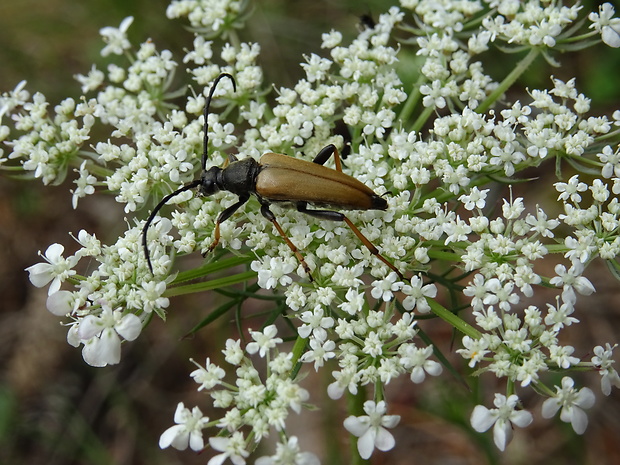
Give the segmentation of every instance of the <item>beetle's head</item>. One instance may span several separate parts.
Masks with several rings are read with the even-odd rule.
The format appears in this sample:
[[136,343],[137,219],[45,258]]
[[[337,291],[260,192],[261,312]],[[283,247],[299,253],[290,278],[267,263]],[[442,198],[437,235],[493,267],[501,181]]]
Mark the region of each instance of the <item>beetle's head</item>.
[[222,169],[216,166],[214,166],[203,172],[201,177],[201,181],[199,187],[199,193],[204,196],[210,196],[220,191],[221,189],[221,184],[220,180]]

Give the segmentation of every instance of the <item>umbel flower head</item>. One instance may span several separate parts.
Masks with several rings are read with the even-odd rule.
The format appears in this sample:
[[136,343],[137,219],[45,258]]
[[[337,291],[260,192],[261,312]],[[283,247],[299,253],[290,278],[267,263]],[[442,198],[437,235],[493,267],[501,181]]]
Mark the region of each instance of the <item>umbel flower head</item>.
[[[81,348],[85,362],[96,367],[120,363],[123,346],[137,339],[155,314],[165,320],[175,307],[170,297],[243,283],[243,291],[221,290],[225,301],[203,321],[211,321],[255,296],[270,305],[268,313],[230,327],[243,332],[226,338],[222,362],[209,353],[190,375],[207,404],[190,410],[178,403],[173,425],[161,435],[160,446],[215,451],[208,464],[245,463],[263,440],[276,434],[275,452],[259,458],[259,463],[317,463],[288,429],[290,412],[303,416],[313,393],[303,382],[309,370],[328,372],[327,394],[336,403],[345,395],[355,397],[365,412],[348,412],[341,431],[349,431],[361,458],[398,447],[390,429],[399,426],[399,415],[392,415],[388,385],[404,374],[415,385],[464,368],[446,353],[453,346],[426,334],[427,319],[437,319],[458,337],[456,351],[481,379],[507,388],[494,394],[494,407],[473,406],[470,425],[480,433],[491,429],[497,448],[508,449],[515,427],[526,428],[532,421],[529,391],[545,395],[543,417],[557,414],[581,435],[588,425],[586,411],[593,405],[595,393],[567,375],[554,390],[551,374],[590,369],[600,375],[603,395],[620,385],[613,358],[614,342],[599,341],[591,351],[572,347],[567,329],[580,324],[580,305],[597,291],[588,266],[602,259],[617,277],[620,273],[620,110],[601,116],[576,79],[545,76],[541,88],[523,88],[518,79],[526,72],[535,73],[542,58],[555,65],[576,49],[598,45],[618,47],[619,25],[613,6],[606,2],[594,12],[552,1],[459,1],[403,0],[364,25],[352,41],[335,29],[320,36],[322,51],[303,55],[302,78],[289,87],[267,81],[260,65],[264,47],[245,38],[253,29],[242,29],[252,11],[249,1],[174,1],[166,9],[167,18],[187,21],[195,39],[179,57],[152,40],[134,44],[128,31],[137,20],[130,17],[101,30],[104,65],[95,64],[76,78],[85,96],[51,104],[42,93],[29,93],[24,81],[0,97],[0,168],[20,172],[49,186],[72,178],[71,202],[77,210],[86,196],[111,193],[127,223],[117,237],[101,239],[82,229],[74,238],[76,251],[53,243],[27,271],[34,286],[48,289],[47,310],[67,321],[68,343]],[[240,177],[232,158],[269,170],[261,158],[266,152],[310,161],[333,145],[343,158],[316,159],[336,174],[336,186],[306,182],[317,166],[310,164],[299,173],[285,168],[267,194],[253,176]],[[348,179],[355,178],[385,202],[386,209],[339,210]],[[503,76],[488,73],[485,64],[501,53],[525,52]],[[204,197],[206,174],[211,169],[228,188]],[[205,263],[193,268],[184,256],[205,254]],[[559,179],[529,175],[552,166]],[[213,84],[222,73],[235,78]]]

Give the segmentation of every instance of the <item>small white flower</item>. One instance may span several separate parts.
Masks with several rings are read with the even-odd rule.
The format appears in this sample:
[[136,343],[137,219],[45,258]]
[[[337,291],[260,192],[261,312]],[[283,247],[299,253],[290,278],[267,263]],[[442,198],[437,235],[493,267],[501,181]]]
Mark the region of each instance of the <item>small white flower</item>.
[[476,274],[473,279],[469,284],[463,291],[464,296],[472,297],[471,304],[474,310],[480,309],[483,307],[484,299],[487,295],[487,288],[485,278],[482,274]]
[[402,292],[407,296],[403,301],[403,306],[406,310],[410,311],[416,308],[419,313],[428,313],[431,309],[431,308],[427,301],[427,298],[434,298],[437,294],[437,288],[435,284],[431,283],[424,285],[422,280],[418,275],[411,278],[410,284],[407,284],[402,287]]
[[315,336],[309,339],[309,349],[304,353],[300,359],[301,362],[308,363],[314,362],[314,367],[316,371],[324,365],[325,361],[335,357],[335,353],[336,345],[334,341],[330,340],[326,340],[322,337]]
[[615,11],[611,3],[607,2],[599,6],[599,14],[593,12],[588,15],[593,24],[589,26],[602,34],[601,35],[603,42],[611,47],[617,48],[620,47],[620,18],[613,18]]
[[299,446],[297,436],[293,436],[288,439],[287,443],[283,443],[279,442],[276,446],[276,453],[272,456],[264,456],[259,458],[255,461],[255,465],[320,465],[319,459],[313,454],[309,452],[301,452]]
[[489,162],[492,165],[502,167],[506,176],[512,176],[515,172],[515,166],[525,160],[525,156],[521,151],[517,150],[513,144],[509,142],[504,147],[493,147],[490,152],[492,156]]
[[337,46],[341,43],[342,39],[342,34],[338,31],[333,30],[328,33],[322,33],[322,43],[321,48],[327,48],[331,49]]
[[225,345],[225,349],[222,350],[223,355],[224,354],[226,362],[234,366],[239,365],[244,357],[244,353],[241,347],[241,341],[233,339],[227,339]]
[[108,306],[102,303],[102,310],[99,316],[89,315],[80,321],[77,331],[79,338],[84,344],[82,355],[85,362],[92,366],[99,367],[120,363],[121,337],[126,340],[133,341],[138,337],[142,329],[142,324],[139,317],[132,313],[124,314],[121,309],[113,310]]
[[494,425],[493,434],[495,443],[498,448],[503,451],[510,442],[513,434],[513,425],[522,428],[528,426],[533,420],[531,413],[525,410],[515,410],[519,400],[515,394],[511,395],[507,398],[503,394],[496,393],[494,401],[495,409],[488,409],[481,405],[477,405],[473,411],[470,420],[472,427],[478,432],[484,432]]
[[[277,399],[275,402],[277,409],[282,409],[282,413],[285,417],[287,414],[285,410],[286,407],[290,408],[298,414],[301,412],[302,405],[310,398],[310,393],[306,390],[302,388],[295,382],[285,375],[285,379],[278,378],[275,385],[275,398]],[[284,430],[284,420],[282,423],[280,430]],[[270,381],[267,382],[271,385]]]
[[579,358],[571,356],[575,349],[571,346],[567,346],[553,345],[549,347],[549,356],[550,360],[556,363],[560,368],[567,369],[578,364],[580,362]]
[[77,238],[72,235],[72,237],[83,247],[76,252],[76,256],[80,257],[89,256],[97,256],[101,254],[101,243],[94,234],[90,234],[85,230],[83,229],[79,231]]
[[370,458],[375,448],[384,451],[391,450],[395,444],[395,440],[391,433],[385,428],[394,428],[400,422],[400,416],[396,415],[386,415],[387,409],[385,401],[381,401],[378,403],[369,400],[364,403],[364,410],[368,415],[358,417],[350,416],[344,420],[344,426],[350,433],[359,438],[357,443],[358,451],[361,457],[366,460]]
[[419,90],[421,94],[426,95],[423,99],[423,103],[424,107],[435,107],[440,109],[446,107],[446,101],[445,97],[447,94],[443,83],[439,80],[434,80],[431,84],[431,86],[425,84],[421,86]]
[[329,397],[334,400],[341,398],[345,391],[346,390],[355,395],[359,391],[357,387],[361,376],[355,365],[340,371],[333,371],[332,374],[334,377],[335,381],[328,386],[327,392]]
[[584,434],[588,424],[588,419],[584,410],[593,407],[596,398],[590,388],[584,387],[578,391],[574,387],[574,380],[569,377],[564,377],[561,382],[562,386],[556,388],[556,395],[546,400],[542,406],[542,416],[545,418],[552,418],[561,407],[561,413],[560,417],[563,422],[570,422],[574,430],[578,434]]
[[395,272],[391,272],[390,274],[383,279],[374,281],[373,280],[371,294],[373,298],[377,299],[381,299],[386,302],[390,301],[394,297],[394,293],[401,289],[403,283],[400,281],[398,281],[398,276]]
[[142,287],[137,292],[142,301],[142,308],[145,312],[149,313],[154,310],[167,308],[169,304],[169,299],[162,296],[166,289],[166,281],[158,281],[152,280],[150,281],[142,282]]
[[326,339],[327,336],[326,329],[330,328],[334,326],[334,318],[324,316],[324,310],[321,305],[317,305],[313,311],[307,311],[302,313],[299,318],[304,324],[298,328],[298,335],[303,338],[308,338],[312,332],[316,336]]
[[547,303],[548,313],[545,317],[544,322],[547,326],[550,326],[553,331],[557,332],[566,326],[570,326],[574,323],[579,323],[578,319],[570,316],[574,311],[574,307],[572,303],[563,302],[561,305],[558,297],[556,306]]
[[469,367],[474,367],[477,363],[481,361],[485,355],[489,352],[488,347],[488,340],[484,338],[475,339],[468,336],[464,336],[462,340],[463,345],[465,349],[458,349],[457,352],[464,358],[470,360]]
[[497,304],[500,309],[507,312],[510,311],[512,306],[517,304],[520,299],[518,294],[514,290],[514,282],[509,281],[502,285],[501,281],[496,278],[490,278],[486,283],[487,294],[483,301],[484,305],[495,305]]
[[578,193],[587,191],[587,186],[584,182],[579,182],[579,178],[578,175],[573,175],[567,183],[559,182],[554,184],[556,191],[560,193],[558,200],[565,200],[569,199],[575,203],[579,203],[581,200],[581,195]]
[[246,347],[247,353],[254,354],[258,352],[261,358],[265,357],[268,351],[276,347],[277,344],[282,343],[282,339],[275,337],[277,333],[277,329],[275,325],[266,326],[262,332],[250,330],[250,335],[255,342],[248,343]]
[[78,204],[78,200],[88,195],[92,195],[95,191],[93,184],[97,183],[97,178],[91,174],[86,168],[87,163],[85,160],[81,165],[79,169],[73,170],[78,173],[79,173],[79,177],[73,181],[78,187],[74,190],[69,190],[72,194],[72,205],[75,210]]
[[169,428],[160,436],[159,443],[159,448],[164,449],[170,446],[179,450],[185,450],[188,446],[194,451],[199,452],[204,448],[204,444],[202,432],[210,418],[204,416],[198,407],[194,407],[191,411],[185,407],[181,401],[177,406],[174,416],[175,425]]
[[607,342],[605,349],[601,346],[595,346],[594,351],[595,355],[592,359],[592,363],[598,370],[601,376],[601,390],[606,396],[610,395],[612,385],[620,389],[620,377],[617,371],[612,366],[615,362],[612,357],[612,352],[617,346],[617,344],[612,346]]
[[74,256],[65,259],[62,255],[65,247],[56,243],[49,246],[44,255],[40,254],[48,263],[39,263],[26,268],[29,273],[29,279],[33,285],[40,288],[46,285],[51,281],[51,284],[48,290],[48,295],[52,295],[59,290],[61,285],[67,278],[76,274],[75,270],[72,269],[77,263],[79,259]]
[[222,465],[228,457],[234,465],[243,465],[246,463],[245,458],[249,457],[249,453],[246,449],[246,443],[242,433],[238,431],[228,438],[224,437],[213,437],[209,438],[209,443],[212,448],[217,451],[221,451],[223,453],[213,457],[209,460],[208,465]]
[[346,301],[340,304],[339,307],[350,315],[354,315],[362,310],[364,306],[365,301],[365,297],[364,293],[358,291],[354,288],[349,288],[345,296]]
[[100,29],[100,34],[107,45],[101,50],[101,55],[106,56],[110,54],[121,55],[125,50],[129,49],[131,45],[127,38],[126,33],[133,21],[133,17],[129,16],[122,21],[119,28],[107,27]]
[[573,266],[568,270],[561,264],[556,265],[554,269],[557,275],[550,279],[550,284],[554,285],[558,287],[563,286],[562,299],[563,302],[573,305],[576,301],[576,295],[575,291],[582,295],[589,295],[595,292],[595,288],[588,279],[581,275],[584,269],[582,262],[573,262]]
[[77,74],[75,77],[78,82],[82,85],[81,89],[83,93],[87,93],[96,89],[104,82],[105,76],[103,72],[97,69],[94,63],[90,72],[85,76],[81,74]]
[[282,286],[287,286],[292,283],[292,279],[289,275],[296,267],[293,263],[284,263],[280,257],[273,257],[266,261],[253,261],[250,268],[258,273],[258,283],[261,288],[266,289],[270,289],[274,288],[279,284]]
[[433,346],[429,346],[425,348],[416,347],[412,344],[407,344],[402,352],[400,363],[408,370],[410,370],[411,374],[410,378],[414,383],[418,384],[424,381],[426,372],[427,373],[432,376],[437,376],[441,374],[443,369],[440,363],[428,359],[433,355]]
[[313,53],[310,57],[306,57],[307,63],[302,63],[301,65],[305,72],[307,76],[308,82],[323,81],[332,64],[331,60],[321,57]]
[[545,237],[553,238],[554,234],[550,231],[555,228],[559,225],[559,221],[555,219],[548,220],[546,213],[542,209],[538,207],[536,217],[530,214],[527,215],[526,220],[527,224],[531,225],[531,231],[539,234]]
[[475,185],[471,190],[469,194],[464,194],[459,197],[459,201],[462,202],[465,209],[470,211],[475,208],[482,209],[486,206],[486,198],[488,193],[490,189],[479,190]]
[[207,391],[220,384],[226,373],[222,368],[210,362],[210,358],[207,358],[204,367],[197,364],[198,369],[194,370],[190,375],[199,386],[198,391],[206,389]]

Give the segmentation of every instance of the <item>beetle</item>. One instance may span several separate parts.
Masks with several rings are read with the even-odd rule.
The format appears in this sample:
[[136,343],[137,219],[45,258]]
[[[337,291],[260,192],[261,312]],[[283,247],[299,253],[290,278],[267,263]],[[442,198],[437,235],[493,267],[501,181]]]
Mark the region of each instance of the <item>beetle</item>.
[[[230,192],[238,196],[238,201],[221,212],[216,221],[213,241],[206,253],[211,252],[220,241],[220,224],[228,219],[254,195],[259,200],[261,214],[270,221],[296,257],[311,280],[312,276],[308,265],[300,252],[283,230],[270,208],[271,203],[291,203],[298,211],[320,219],[345,222],[371,253],[395,272],[403,280],[403,275],[393,264],[381,255],[377,249],[342,212],[325,209],[309,209],[308,204],[347,210],[387,210],[387,201],[357,179],[343,173],[339,152],[333,144],[325,146],[311,162],[276,153],[266,153],[257,161],[251,158],[239,160],[233,155],[229,155],[229,164],[222,168],[215,166],[206,170],[208,138],[208,116],[211,101],[218,83],[224,78],[230,79],[236,92],[236,82],[230,74],[222,73],[215,80],[210,90],[204,109],[204,130],[201,177],[167,195],[158,203],[149,216],[142,231],[143,247],[149,270],[153,273],[147,241],[148,228],[161,208],[172,198],[185,191],[198,188],[199,194],[206,196],[212,195],[221,190]],[[333,154],[336,170],[322,166]]]
[[373,29],[376,27],[376,23],[371,14],[368,13],[360,15],[358,25],[358,30],[361,32],[368,29]]

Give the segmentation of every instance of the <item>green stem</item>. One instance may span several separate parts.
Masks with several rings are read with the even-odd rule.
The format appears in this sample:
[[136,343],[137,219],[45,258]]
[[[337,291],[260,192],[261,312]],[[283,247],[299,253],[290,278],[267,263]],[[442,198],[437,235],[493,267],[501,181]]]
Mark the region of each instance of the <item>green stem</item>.
[[406,102],[397,118],[401,123],[409,119],[420,98],[420,94],[419,89],[425,79],[421,74],[416,83],[413,85],[409,95]]
[[527,69],[538,56],[540,53],[540,49],[536,48],[532,48],[528,54],[520,61],[510,74],[508,74],[500,84],[487,98],[487,99],[478,106],[475,111],[479,113],[483,113],[509,88]]
[[228,286],[249,280],[256,277],[256,272],[252,271],[249,271],[226,277],[188,285],[169,288],[163,294],[164,297],[169,297],[194,293],[206,291]]
[[249,263],[256,258],[250,256],[237,256],[224,259],[219,259],[207,264],[191,270],[180,272],[169,286],[171,287],[184,282],[204,277],[209,274],[241,265]]
[[594,30],[578,35],[569,37],[558,41],[559,44],[570,43],[576,43],[583,42],[587,40],[592,37],[599,36],[599,42],[600,40],[600,33]]
[[[356,394],[352,394],[347,391],[347,411],[350,415],[359,416],[364,415],[363,405],[366,399],[366,391],[364,387],[360,386]],[[358,438],[349,433],[351,454],[352,459],[351,463],[354,465],[360,465],[368,463],[368,461],[361,458],[357,448],[357,444]]]
[[305,351],[307,345],[308,339],[298,336],[295,342],[294,346],[292,350],[293,358],[292,356],[292,361],[294,365],[296,364]]
[[419,132],[435,109],[435,106],[429,106],[431,107],[426,107],[416,120],[413,125],[411,129],[412,132]]
[[480,339],[482,335],[478,330],[438,303],[434,299],[426,298],[429,304],[433,313],[441,318],[462,333],[474,339]]

